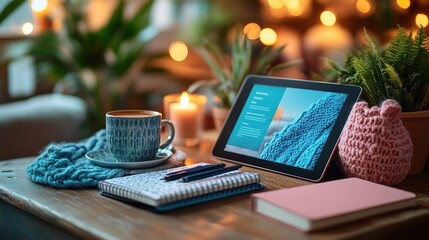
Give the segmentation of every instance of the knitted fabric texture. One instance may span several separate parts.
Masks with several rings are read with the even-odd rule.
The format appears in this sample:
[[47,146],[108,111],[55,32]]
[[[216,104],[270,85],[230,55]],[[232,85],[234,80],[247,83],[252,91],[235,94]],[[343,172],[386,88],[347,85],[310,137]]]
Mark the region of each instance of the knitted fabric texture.
[[342,133],[338,146],[340,165],[345,174],[350,177],[357,177],[381,184],[390,185],[396,185],[403,181],[407,175],[409,170],[412,156],[412,143],[409,135],[400,118],[401,112],[401,107],[395,100],[385,100],[380,107],[376,107],[368,108],[367,102],[360,102],[356,103]]
[[279,132],[274,134],[273,138],[264,147],[264,149],[259,156],[260,158],[306,169],[313,169],[335,122],[345,100],[345,94],[330,93],[309,107],[291,122],[285,125],[283,129]]
[[38,183],[58,188],[95,188],[100,180],[103,180],[128,175],[151,171],[160,170],[166,168],[179,166],[183,165],[185,157],[182,152],[175,153],[165,165],[149,169],[129,170],[118,168],[107,168],[91,164],[85,155],[88,151],[97,150],[106,148],[106,133],[104,129],[99,131],[85,142],[81,143],[72,143],[52,144],[48,145],[38,158],[27,167],[27,174],[32,181]]

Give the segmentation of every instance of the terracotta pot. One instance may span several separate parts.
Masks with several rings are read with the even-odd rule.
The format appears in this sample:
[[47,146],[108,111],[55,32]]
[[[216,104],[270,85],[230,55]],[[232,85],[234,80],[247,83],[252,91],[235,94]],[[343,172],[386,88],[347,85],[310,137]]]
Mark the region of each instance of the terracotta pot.
[[408,131],[410,135],[411,140],[413,144],[413,153],[409,175],[415,175],[419,174],[423,171],[424,167],[429,155],[429,110],[424,111],[412,112],[401,112],[401,119],[405,127]]
[[230,109],[228,108],[223,108],[214,106],[212,109],[213,120],[214,122],[215,128],[218,132],[219,131],[221,130],[226,119],[229,113]]

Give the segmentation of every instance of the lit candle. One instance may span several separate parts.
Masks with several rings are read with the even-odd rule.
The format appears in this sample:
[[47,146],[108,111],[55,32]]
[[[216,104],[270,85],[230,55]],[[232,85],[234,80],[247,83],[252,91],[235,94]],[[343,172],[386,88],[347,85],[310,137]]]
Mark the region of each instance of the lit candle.
[[198,118],[199,117],[197,104],[189,101],[189,96],[187,92],[183,92],[180,99],[180,103],[171,103],[169,111],[170,119],[175,126],[176,133],[174,141],[179,144],[190,145],[194,145],[198,142],[199,132],[199,128],[200,124]]

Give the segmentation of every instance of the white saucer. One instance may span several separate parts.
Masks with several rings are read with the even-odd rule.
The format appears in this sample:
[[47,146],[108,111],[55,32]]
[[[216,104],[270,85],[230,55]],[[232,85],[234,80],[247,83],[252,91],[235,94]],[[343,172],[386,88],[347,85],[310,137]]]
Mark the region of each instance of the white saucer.
[[164,163],[172,156],[172,151],[165,149],[159,150],[153,160],[144,161],[136,162],[118,162],[118,160],[112,156],[110,154],[108,149],[103,149],[97,150],[87,152],[85,156],[95,165],[112,168],[123,168],[130,169],[149,168],[154,167],[160,165]]

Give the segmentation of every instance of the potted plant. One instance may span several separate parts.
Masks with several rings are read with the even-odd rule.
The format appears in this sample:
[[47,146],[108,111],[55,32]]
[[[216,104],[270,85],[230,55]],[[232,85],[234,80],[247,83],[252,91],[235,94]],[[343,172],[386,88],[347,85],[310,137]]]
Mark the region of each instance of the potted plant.
[[360,85],[363,90],[362,95],[362,99],[366,101],[370,107],[380,105],[385,99],[392,99],[398,102],[402,108],[401,119],[404,125],[410,134],[411,140],[413,144],[413,155],[409,174],[417,174],[422,171],[429,152],[429,142],[427,138],[429,134],[429,52],[425,45],[428,40],[423,27],[419,28],[414,38],[400,26],[397,35],[389,41],[389,43],[383,47],[378,45],[365,33],[365,39],[366,43],[361,50],[349,53],[346,57],[343,67],[336,63],[332,63],[333,71],[337,73],[339,83]]
[[[279,47],[267,46],[252,46],[251,40],[241,31],[238,31],[230,47],[231,51],[229,54],[223,51],[220,46],[207,40],[203,40],[201,51],[203,58],[211,69],[215,77],[210,83],[211,89],[215,96],[215,105],[213,108],[213,114],[215,126],[218,130],[222,125],[233,103],[245,77],[250,74],[261,75],[270,75],[277,71],[302,63],[300,59],[282,63],[274,63],[278,59],[285,45]],[[254,49],[258,47],[261,49],[259,54],[255,53]],[[206,84],[207,82],[202,83]]]
[[[91,29],[85,14],[87,2],[66,0],[61,2],[61,6],[64,10],[63,26],[60,32],[49,30],[13,44],[20,44],[16,48],[25,47],[18,56],[13,52],[4,54],[7,61],[12,61],[21,57],[31,57],[40,76],[66,89],[66,93],[77,95],[87,101],[90,122],[89,131],[93,132],[105,126],[105,112],[114,109],[122,108],[127,100],[134,82],[138,78],[145,59],[143,50],[149,40],[141,38],[141,32],[149,27],[150,13],[154,1],[150,0],[143,3],[131,14],[126,15],[127,9],[126,0],[119,0],[110,18],[104,25],[97,29]],[[1,14],[0,16],[16,9],[17,5],[11,5],[8,11]],[[16,1],[18,5],[24,1]]]

